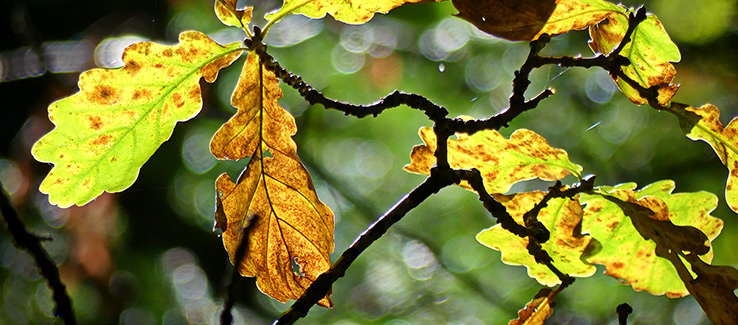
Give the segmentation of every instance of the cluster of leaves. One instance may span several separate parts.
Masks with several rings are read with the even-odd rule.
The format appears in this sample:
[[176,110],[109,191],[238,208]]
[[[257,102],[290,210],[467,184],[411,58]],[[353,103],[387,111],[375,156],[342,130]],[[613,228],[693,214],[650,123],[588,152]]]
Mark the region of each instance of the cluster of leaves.
[[[330,286],[360,253],[408,211],[441,188],[455,183],[477,194],[499,223],[476,234],[479,243],[502,252],[503,263],[527,266],[528,274],[544,286],[560,286],[535,298],[517,322],[543,320],[553,312],[551,301],[577,277],[593,276],[596,264],[605,265],[606,273],[637,290],[676,298],[692,294],[715,323],[738,322],[738,300],[732,292],[738,285],[738,271],[732,268],[711,266],[711,241],[720,233],[724,222],[710,215],[719,202],[716,196],[705,192],[673,194],[675,183],[665,179],[636,190],[636,183],[594,187],[594,178],[583,177],[583,168],[570,161],[565,151],[551,147],[545,139],[531,130],[519,129],[507,139],[496,131],[525,110],[531,110],[554,92],[550,88],[527,102],[524,95],[531,70],[549,64],[607,69],[622,93],[634,103],[674,113],[687,137],[709,143],[729,170],[725,196],[729,206],[738,213],[738,138],[735,120],[724,127],[718,119],[719,109],[709,104],[699,108],[671,101],[679,86],[672,84],[681,55],[656,16],[601,0],[485,1],[452,0],[461,17],[485,32],[512,41],[531,41],[531,53],[515,77],[509,109],[487,119],[447,118],[447,111],[421,96],[396,92],[373,105],[363,106],[332,101],[275,62],[261,41],[272,25],[291,12],[318,19],[328,14],[345,23],[361,24],[396,7],[421,1],[385,0],[381,1],[285,0],[282,9],[266,16],[267,26],[250,30],[252,8],[238,8],[235,0],[216,0],[215,13],[224,24],[243,29],[249,37],[244,43],[219,45],[200,32],[181,33],[179,45],[165,46],[149,42],[133,44],[123,52],[124,68],[110,70],[94,69],[80,75],[79,93],[51,104],[48,117],[57,127],[32,147],[35,159],[55,165],[40,187],[52,203],[64,207],[86,204],[104,192],[119,192],[133,184],[142,165],[171,134],[176,123],[193,118],[202,107],[199,79],[213,82],[219,72],[246,52],[247,57],[230,102],[238,112],[217,131],[209,146],[217,159],[249,161],[235,183],[225,172],[215,181],[215,228],[222,230],[224,246],[241,275],[255,277],[261,291],[282,302],[299,298],[295,313],[304,315],[314,302],[330,308]],[[435,124],[419,131],[424,144],[413,147],[407,171],[430,177],[390,211],[332,265],[334,219],[331,210],[318,199],[309,174],[300,161],[292,136],[298,131],[293,117],[279,105],[279,79],[296,89],[307,101],[362,118],[402,104],[423,111]],[[552,36],[588,28],[595,57],[545,57],[538,54]],[[514,184],[535,178],[557,182],[549,191],[506,194]],[[581,182],[568,188],[558,182],[571,174]],[[239,247],[248,247],[241,257]]]

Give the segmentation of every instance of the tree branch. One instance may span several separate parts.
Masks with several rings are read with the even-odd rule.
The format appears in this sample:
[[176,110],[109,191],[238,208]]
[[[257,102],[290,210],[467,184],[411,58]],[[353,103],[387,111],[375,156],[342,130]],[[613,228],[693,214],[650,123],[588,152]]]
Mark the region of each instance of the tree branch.
[[60,278],[59,271],[55,263],[40,243],[40,238],[28,232],[25,226],[14,209],[8,196],[0,185],[0,211],[6,222],[8,231],[11,233],[16,246],[29,252],[33,257],[43,277],[47,279],[48,284],[52,290],[52,297],[56,305],[54,312],[55,316],[60,317],[67,325],[76,324],[75,316],[72,307],[72,303],[66,291],[66,288]]
[[378,239],[394,224],[403,218],[407,213],[433,194],[445,187],[458,182],[458,178],[452,177],[444,173],[433,173],[425,181],[406,195],[384,215],[367,229],[341,256],[333,265],[330,270],[322,274],[312,283],[301,297],[277,320],[276,324],[292,324],[298,319],[306,316],[310,308],[314,305],[328,293],[333,283],[345,275],[346,270],[362,252]]

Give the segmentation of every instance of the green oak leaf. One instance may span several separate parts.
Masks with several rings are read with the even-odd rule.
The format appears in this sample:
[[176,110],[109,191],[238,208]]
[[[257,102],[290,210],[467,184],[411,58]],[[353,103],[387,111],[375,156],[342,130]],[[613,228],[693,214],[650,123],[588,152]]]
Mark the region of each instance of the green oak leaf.
[[229,65],[241,55],[240,42],[224,46],[219,45],[200,32],[185,32],[179,35],[179,45],[166,46],[150,42],[135,43],[126,48],[123,54],[124,67],[117,69],[92,69],[81,74],[79,81],[80,92],[49,105],[49,119],[57,126],[33,145],[32,154],[39,162],[50,162],[55,165],[41,184],[40,191],[49,194],[49,202],[64,207],[74,205],[83,205],[105,192],[119,192],[133,184],[142,165],[149,159],[162,143],[169,139],[177,122],[188,120],[198,114],[202,107],[202,101],[199,79],[214,82],[220,69]]
[[[595,266],[582,261],[581,257],[591,240],[591,236],[585,236],[580,233],[580,227],[583,213],[581,205],[575,200],[564,198],[554,198],[549,201],[546,207],[540,210],[537,218],[551,233],[550,239],[542,244],[542,248],[553,258],[553,265],[561,271],[572,276],[583,277],[588,277],[594,274],[596,270]],[[527,251],[528,238],[522,238],[508,231],[498,224],[479,233],[476,237],[481,244],[501,252],[501,258],[504,263],[512,265],[525,265],[528,270],[528,275],[543,285],[552,286],[561,283],[560,279],[545,265],[537,263],[532,255]],[[527,192],[513,195],[495,195],[495,199],[504,205],[509,213],[519,224],[524,225],[523,215],[534,207],[546,194],[542,192]]]
[[705,192],[671,194],[675,186],[673,181],[667,180],[651,184],[639,191],[634,191],[636,183],[623,184],[613,187],[597,187],[594,194],[582,194],[580,202],[585,205],[582,227],[582,232],[590,235],[601,244],[601,249],[589,253],[585,258],[587,262],[605,265],[606,273],[624,283],[629,284],[637,291],[646,291],[655,295],[665,294],[670,297],[679,297],[687,295],[688,291],[671,262],[663,257],[672,252],[679,253],[693,253],[702,255],[702,259],[708,262],[713,258],[709,244],[719,233],[723,225],[722,221],[709,215],[717,206],[717,199],[715,195]]
[[[620,54],[630,60],[631,64],[622,67],[623,73],[647,89],[653,86],[658,86],[658,100],[661,105],[667,105],[678,89],[678,85],[671,84],[676,74],[676,70],[670,62],[679,62],[681,57],[678,47],[672,41],[658,18],[653,15],[648,15],[645,21],[638,24],[632,35],[630,43],[626,44]],[[628,18],[623,15],[613,15],[607,19],[590,28],[590,47],[594,53],[609,54],[620,44],[628,28]],[[619,89],[634,103],[641,105],[648,102],[640,93],[621,78],[613,76]]]

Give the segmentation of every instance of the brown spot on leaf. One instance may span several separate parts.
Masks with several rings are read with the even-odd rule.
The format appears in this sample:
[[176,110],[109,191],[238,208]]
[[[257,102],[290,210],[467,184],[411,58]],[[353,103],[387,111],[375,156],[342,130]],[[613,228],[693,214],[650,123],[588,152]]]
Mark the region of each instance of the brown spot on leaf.
[[173,53],[171,49],[168,48],[166,49],[161,53],[165,56],[168,57],[172,57],[173,55]]
[[141,69],[141,65],[135,61],[128,61],[126,67],[130,73],[131,76],[135,76],[140,70]]
[[90,123],[90,128],[94,130],[99,130],[101,127],[102,129],[103,124],[100,117],[98,116],[88,116]]
[[179,93],[175,93],[172,95],[172,99],[175,105],[179,108],[181,108],[185,103],[182,97]]
[[118,90],[110,86],[103,85],[97,84],[91,92],[87,92],[87,98],[90,102],[104,106],[113,104],[117,102],[118,98]]
[[110,135],[103,135],[99,137],[92,142],[92,145],[100,145],[107,146],[112,138],[112,136]]

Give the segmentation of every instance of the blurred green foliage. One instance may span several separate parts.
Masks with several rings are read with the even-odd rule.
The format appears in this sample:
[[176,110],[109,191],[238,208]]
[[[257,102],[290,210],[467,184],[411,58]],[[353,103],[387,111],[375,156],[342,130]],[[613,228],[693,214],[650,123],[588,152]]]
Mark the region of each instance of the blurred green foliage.
[[[86,207],[61,210],[50,206],[36,188],[48,169],[30,159],[29,145],[51,128],[44,113],[50,101],[76,92],[76,74],[41,73],[41,77],[0,83],[3,94],[13,94],[6,112],[0,166],[0,178],[32,230],[54,240],[43,242],[59,265],[81,323],[158,324],[215,323],[222,303],[224,276],[232,272],[218,234],[212,232],[215,176],[226,170],[234,179],[246,163],[217,161],[208,153],[208,140],[235,110],[228,104],[243,58],[221,74],[215,86],[204,86],[205,105],[199,117],[176,128],[174,135],[143,168],[137,182],[124,193],[104,196]],[[267,40],[271,54],[284,66],[332,98],[358,103],[370,103],[396,89],[421,94],[448,108],[452,115],[491,116],[506,107],[513,75],[527,55],[527,43],[513,43],[491,38],[455,16],[451,2],[404,6],[359,26],[289,15],[272,29]],[[304,323],[369,324],[410,324],[433,323],[486,324],[507,322],[540,288],[522,268],[501,264],[498,253],[477,243],[473,236],[494,222],[471,192],[449,187],[417,208],[364,253],[333,288],[334,310],[313,308]],[[505,136],[518,128],[528,128],[544,136],[553,147],[567,149],[571,160],[597,176],[597,185],[636,181],[642,186],[663,179],[675,179],[678,192],[709,191],[721,196],[720,207],[712,214],[726,221],[725,229],[715,242],[715,264],[738,266],[736,218],[722,200],[726,171],[707,144],[691,142],[680,133],[675,117],[629,103],[604,71],[547,67],[534,71],[528,97],[550,86],[557,93],[501,131]],[[398,107],[375,118],[358,119],[306,104],[292,88],[284,87],[283,106],[296,116],[298,152],[312,174],[319,196],[336,212],[336,259],[368,225],[424,178],[403,172],[412,145],[420,143],[416,130],[431,123],[416,111]],[[10,53],[27,45],[17,31],[17,16],[35,33],[36,42],[86,40],[95,44],[133,33],[140,38],[171,42],[183,30],[198,29],[223,42],[244,37],[218,23],[209,1],[123,1],[117,6],[100,6],[84,1],[67,0],[54,4],[27,4],[24,15],[16,16],[19,4],[5,5],[3,33],[18,41],[3,46],[4,68]],[[709,101],[721,108],[724,122],[738,113],[735,0],[714,0],[698,2],[624,1],[631,6],[646,4],[662,21],[683,53],[676,80],[683,85],[674,100],[698,106]],[[600,273],[592,278],[579,279],[559,296],[552,323],[615,323],[615,306],[626,301],[636,310],[630,319],[635,323],[698,324],[708,322],[692,297],[675,300],[635,291]],[[0,238],[0,323],[52,323],[50,293],[27,253],[16,250],[5,233]],[[237,324],[267,324],[288,307],[257,292],[252,278],[240,280],[235,314]],[[543,54],[589,56],[587,32],[575,32],[554,38]],[[51,13],[60,5],[94,9],[96,19],[83,17],[75,24],[64,25]],[[278,1],[248,1],[254,5],[257,25],[266,10],[279,7]],[[526,182],[511,191],[542,189],[549,185],[539,182]]]

